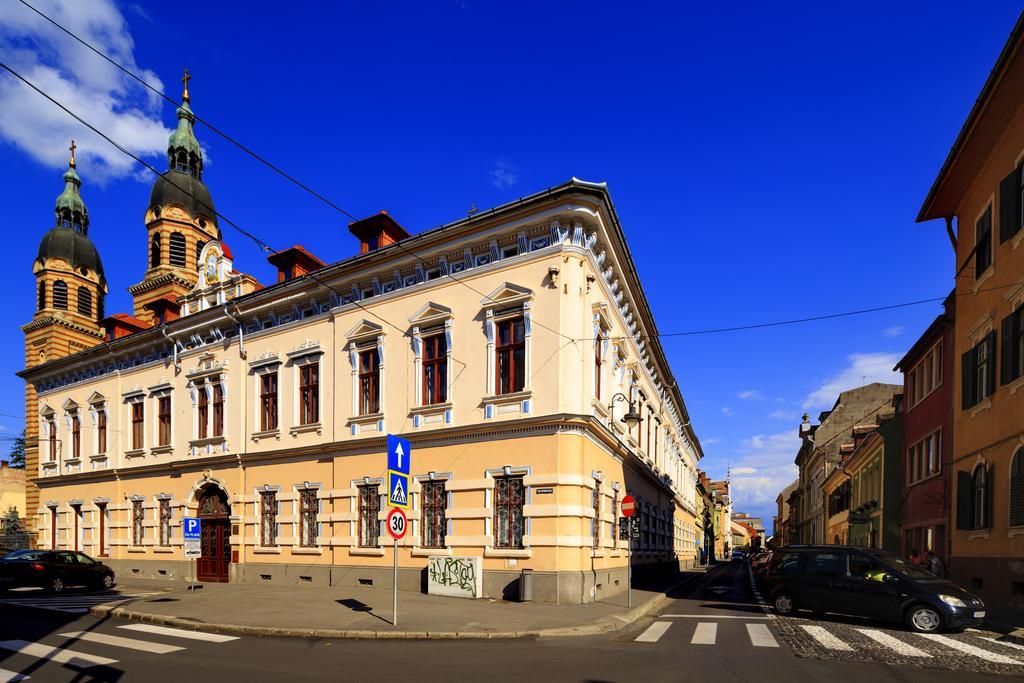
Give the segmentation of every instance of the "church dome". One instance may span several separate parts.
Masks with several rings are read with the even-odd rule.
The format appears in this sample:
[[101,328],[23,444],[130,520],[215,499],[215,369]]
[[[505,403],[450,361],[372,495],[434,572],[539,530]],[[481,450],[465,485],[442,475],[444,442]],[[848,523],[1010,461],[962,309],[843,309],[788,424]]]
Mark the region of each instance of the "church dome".
[[102,263],[98,252],[91,240],[83,234],[67,227],[56,226],[46,233],[40,242],[37,259],[41,262],[53,258],[61,258],[71,265],[75,269],[85,268],[94,271],[103,279],[104,275]]
[[169,170],[159,177],[154,184],[150,196],[149,208],[158,213],[164,207],[170,205],[179,206],[185,210],[193,217],[202,215],[217,226],[217,220],[213,202],[210,192],[203,182],[189,173],[176,170]]

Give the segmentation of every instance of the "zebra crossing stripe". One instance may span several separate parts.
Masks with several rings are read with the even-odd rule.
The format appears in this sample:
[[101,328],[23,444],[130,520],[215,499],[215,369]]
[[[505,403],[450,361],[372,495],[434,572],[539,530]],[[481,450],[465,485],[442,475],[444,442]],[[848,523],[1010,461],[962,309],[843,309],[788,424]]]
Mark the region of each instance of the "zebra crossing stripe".
[[93,632],[81,631],[71,631],[59,634],[62,637],[71,638],[79,640],[158,654],[166,654],[186,649],[179,646],[140,640]]
[[919,634],[920,636],[944,645],[950,648],[982,659],[994,663],[1024,665],[1024,662],[996,653],[944,636],[936,634]]
[[823,627],[814,625],[801,625],[801,627],[821,645],[827,649],[837,651],[852,651],[853,648],[832,634]]
[[1024,650],[1024,645],[1022,645],[1005,641],[999,640],[995,638],[983,636],[978,636],[983,640],[1015,649]]
[[226,635],[181,629],[149,624],[136,623],[138,624],[128,624],[119,626],[119,628],[133,631],[137,631],[172,637],[211,642],[222,643],[237,640],[237,636]]
[[780,647],[771,633],[767,625],[763,623],[747,623],[746,626],[751,643],[755,647]]
[[32,643],[22,640],[0,641],[0,648],[42,659],[47,659],[59,663],[83,667],[107,665],[117,663],[117,659],[112,659],[38,643]]
[[27,680],[31,677],[26,675],[0,668],[0,683],[14,683],[21,681]]
[[910,657],[927,658],[932,655],[898,639],[882,631],[871,629],[855,629],[859,632],[878,643],[887,647],[902,655]]
[[656,642],[661,638],[671,625],[672,622],[655,622],[650,626],[641,634],[635,638],[635,641],[640,642]]
[[700,645],[714,645],[716,642],[718,624],[715,622],[699,622],[696,627],[694,634],[691,640],[691,644]]

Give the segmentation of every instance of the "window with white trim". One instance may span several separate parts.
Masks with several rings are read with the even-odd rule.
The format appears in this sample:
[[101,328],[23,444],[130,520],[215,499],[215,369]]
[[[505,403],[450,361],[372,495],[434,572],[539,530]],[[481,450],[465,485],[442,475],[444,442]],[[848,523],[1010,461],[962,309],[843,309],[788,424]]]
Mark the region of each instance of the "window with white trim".
[[319,533],[319,524],[317,520],[317,516],[320,510],[320,504],[317,487],[298,488],[299,526],[299,546],[310,548],[317,547],[317,540]]
[[358,486],[359,547],[375,548],[379,546],[379,527],[380,497],[377,484],[367,484]]
[[278,512],[277,490],[265,489],[259,491],[260,517],[260,529],[261,531],[260,542],[261,547],[276,547],[278,535],[278,524],[277,520]]

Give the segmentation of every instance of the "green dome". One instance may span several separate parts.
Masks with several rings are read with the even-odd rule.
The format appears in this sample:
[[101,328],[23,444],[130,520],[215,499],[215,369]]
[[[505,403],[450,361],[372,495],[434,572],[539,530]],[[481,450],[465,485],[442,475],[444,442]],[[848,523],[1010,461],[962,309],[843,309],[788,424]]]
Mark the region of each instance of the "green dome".
[[201,149],[193,129],[195,118],[186,99],[177,110],[178,125],[175,131],[171,134],[168,144],[168,153],[169,169],[186,172],[198,178],[202,177],[203,162]]
[[70,228],[58,226],[48,231],[43,237],[40,243],[37,258],[41,262],[51,258],[60,258],[66,261],[75,269],[85,268],[96,272],[102,281],[104,277],[103,266],[98,252],[91,240],[85,235]]
[[89,219],[87,209],[79,192],[81,181],[76,172],[74,166],[70,166],[62,178],[65,182],[65,190],[56,198],[55,209],[58,226],[75,227],[87,233]]

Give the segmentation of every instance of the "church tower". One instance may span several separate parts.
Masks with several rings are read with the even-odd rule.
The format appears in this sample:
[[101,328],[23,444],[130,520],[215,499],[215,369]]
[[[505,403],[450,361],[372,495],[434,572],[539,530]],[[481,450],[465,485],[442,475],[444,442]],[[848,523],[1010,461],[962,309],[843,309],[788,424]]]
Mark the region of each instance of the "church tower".
[[[63,178],[65,186],[55,203],[55,224],[42,238],[34,264],[36,310],[32,321],[22,327],[26,344],[25,366],[29,368],[51,360],[72,354],[102,342],[104,337],[100,322],[104,316],[104,302],[107,286],[99,254],[89,237],[89,214],[80,193],[81,181],[76,171],[75,145],[72,140],[69,167]],[[26,431],[27,509],[33,515],[38,506],[38,490],[32,481],[38,471],[38,433],[39,427],[38,404],[34,387],[26,383]]]
[[143,280],[128,290],[134,299],[134,317],[150,324],[157,324],[177,317],[179,312],[179,298],[192,291],[199,278],[198,257],[207,241],[219,239],[220,234],[212,198],[203,180],[203,153],[194,134],[195,117],[190,107],[188,84],[190,77],[186,69],[183,80],[184,88],[182,105],[177,109],[177,128],[169,138],[168,155],[168,170],[154,183],[145,217],[148,236],[147,269]]

